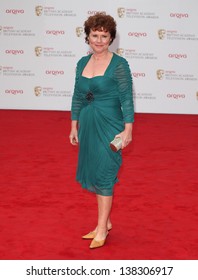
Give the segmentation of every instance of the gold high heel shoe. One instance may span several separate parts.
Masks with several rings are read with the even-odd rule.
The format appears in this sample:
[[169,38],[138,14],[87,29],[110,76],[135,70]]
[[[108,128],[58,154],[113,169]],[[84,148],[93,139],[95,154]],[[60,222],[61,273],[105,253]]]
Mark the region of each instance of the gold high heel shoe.
[[93,239],[89,247],[90,249],[94,249],[99,248],[103,246],[104,246],[105,242],[108,235],[108,231],[105,238],[106,239],[101,240],[99,240]]
[[82,235],[82,239],[94,239],[96,235],[96,232],[94,231],[92,231],[87,234],[83,236]]
[[[87,234],[83,236],[82,235],[82,239],[94,239],[96,235],[96,231],[92,231]],[[108,231],[110,231],[112,229],[112,225],[109,229],[108,227]]]

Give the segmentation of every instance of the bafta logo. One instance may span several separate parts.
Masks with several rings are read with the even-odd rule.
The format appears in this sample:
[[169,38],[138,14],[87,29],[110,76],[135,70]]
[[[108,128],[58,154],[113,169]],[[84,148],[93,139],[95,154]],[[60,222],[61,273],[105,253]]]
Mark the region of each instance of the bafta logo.
[[36,46],[35,49],[35,54],[38,58],[39,57],[42,55],[42,47],[38,46]]
[[157,78],[158,80],[162,80],[164,77],[164,70],[160,69],[159,68],[156,72]]
[[165,38],[166,32],[164,29],[160,29],[159,31],[158,29],[158,36],[160,40],[166,39]]
[[124,49],[122,48],[117,48],[116,52],[119,56],[123,56],[124,54]]
[[76,33],[77,37],[81,37],[81,36],[83,33],[83,27],[76,27]]
[[34,91],[36,97],[37,95],[37,97],[41,95],[42,93],[42,87],[38,86],[34,87]]
[[120,6],[117,10],[118,17],[120,18],[124,18],[125,14],[125,8],[121,7]]
[[36,6],[35,8],[35,12],[37,16],[41,16],[42,15],[43,7],[41,6]]

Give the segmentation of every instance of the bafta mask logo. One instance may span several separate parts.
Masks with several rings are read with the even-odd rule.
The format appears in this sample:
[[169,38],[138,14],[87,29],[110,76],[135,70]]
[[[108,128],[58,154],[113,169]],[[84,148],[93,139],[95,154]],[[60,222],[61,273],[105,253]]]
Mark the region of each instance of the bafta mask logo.
[[38,58],[39,57],[42,55],[42,47],[38,46],[36,46],[35,49],[35,54]]
[[124,54],[124,49],[122,48],[117,48],[116,52],[119,56],[123,56]]
[[0,66],[0,76],[2,72],[2,66]]
[[2,26],[0,26],[0,36],[2,32]]
[[118,17],[120,18],[124,18],[125,14],[125,8],[121,7],[120,6],[117,10]]
[[160,40],[166,39],[165,38],[166,34],[166,30],[162,29],[161,29],[159,30],[158,31],[158,36]]
[[81,37],[83,33],[83,27],[76,27],[76,33],[77,37]]
[[198,99],[198,92],[197,90],[196,95],[197,101]]
[[41,16],[43,11],[43,7],[41,6],[36,6],[35,8],[35,12],[37,16]]
[[162,80],[164,77],[164,70],[160,69],[159,68],[156,72],[157,78],[158,80]]
[[35,96],[39,97],[42,93],[42,87],[38,86],[34,87],[34,90]]

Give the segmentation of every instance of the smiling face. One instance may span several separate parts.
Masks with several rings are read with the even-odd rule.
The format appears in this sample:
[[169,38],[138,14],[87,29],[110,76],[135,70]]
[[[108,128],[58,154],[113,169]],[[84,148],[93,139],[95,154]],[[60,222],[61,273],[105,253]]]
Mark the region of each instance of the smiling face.
[[109,32],[108,31],[100,30],[102,31],[95,30],[95,31],[91,29],[88,39],[89,39],[89,44],[91,48],[92,48],[95,53],[101,53],[107,51],[109,46],[111,42],[111,36]]

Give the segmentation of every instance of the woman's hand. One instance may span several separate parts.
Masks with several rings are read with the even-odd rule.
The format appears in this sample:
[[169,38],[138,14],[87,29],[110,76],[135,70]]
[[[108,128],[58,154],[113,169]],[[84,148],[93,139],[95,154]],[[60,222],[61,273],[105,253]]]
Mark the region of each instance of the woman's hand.
[[69,136],[70,142],[72,145],[77,145],[78,143],[78,127],[77,129],[78,124],[77,121],[72,121],[71,127],[71,131]]
[[122,147],[121,147],[122,149],[126,147],[132,140],[132,123],[127,123],[126,122],[125,127],[124,131],[123,131],[119,134],[114,137],[116,138],[120,137],[122,140]]

